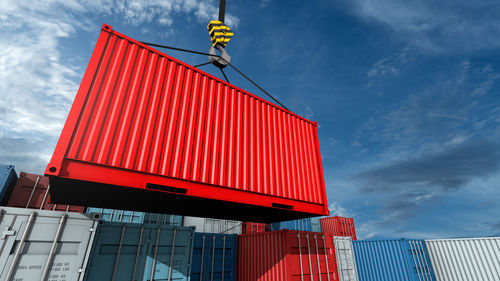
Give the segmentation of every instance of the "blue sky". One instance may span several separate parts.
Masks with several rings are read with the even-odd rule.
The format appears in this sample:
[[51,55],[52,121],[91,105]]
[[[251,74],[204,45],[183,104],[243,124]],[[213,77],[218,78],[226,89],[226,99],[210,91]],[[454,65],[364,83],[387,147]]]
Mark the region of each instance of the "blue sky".
[[[477,0],[432,1],[422,0],[256,1],[227,0],[226,23],[236,32],[227,49],[235,65],[270,92],[293,111],[318,122],[321,149],[330,208],[336,214],[354,217],[360,238],[412,237],[417,238],[466,237],[500,235],[500,92],[500,7],[495,1]],[[103,23],[136,39],[202,51],[206,51],[210,45],[206,27],[207,21],[216,17],[218,1],[183,1],[75,1],[1,1],[0,9],[0,163],[14,163],[18,169],[41,174],[50,157]],[[261,96],[261,92],[228,68],[226,73],[233,84]],[[207,57],[167,51],[165,52],[193,65],[207,61]],[[220,73],[212,66],[202,66],[203,70],[220,77]]]

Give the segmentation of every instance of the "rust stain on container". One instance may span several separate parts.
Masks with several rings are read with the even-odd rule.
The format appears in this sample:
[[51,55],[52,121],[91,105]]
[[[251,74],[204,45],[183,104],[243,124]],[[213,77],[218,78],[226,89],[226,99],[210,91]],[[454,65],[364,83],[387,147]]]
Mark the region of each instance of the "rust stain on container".
[[[266,220],[265,209],[274,209],[278,219],[306,217],[313,215],[328,215],[328,210],[318,140],[316,123],[303,118],[121,34],[104,25],[98,41],[51,161],[45,173],[53,177],[53,198],[60,201],[86,203],[100,207],[114,208],[110,198],[99,200],[104,190],[112,193],[120,187],[168,192],[183,195],[177,198],[177,202],[187,197],[228,202],[234,211],[224,217],[257,221]],[[115,206],[146,211],[159,211],[154,202],[146,204],[137,201],[160,193],[151,191],[146,195],[126,195],[137,199],[134,206]],[[220,216],[222,211],[202,212],[193,210],[189,215]],[[243,205],[256,207],[252,215],[245,215]],[[171,203],[169,212],[188,212]],[[196,202],[210,208],[214,204],[204,200]],[[84,193],[96,193],[92,202]],[[81,199],[75,199],[77,192]]]

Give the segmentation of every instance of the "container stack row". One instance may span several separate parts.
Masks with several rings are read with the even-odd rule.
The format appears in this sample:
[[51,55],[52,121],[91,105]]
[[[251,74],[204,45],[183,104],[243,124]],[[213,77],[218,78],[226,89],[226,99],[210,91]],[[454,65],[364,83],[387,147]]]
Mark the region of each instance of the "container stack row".
[[21,172],[18,177],[13,165],[2,165],[0,169],[0,228],[2,236],[0,240],[0,280],[94,281],[99,280],[193,280],[208,281],[218,280],[235,281],[272,280],[387,281],[500,281],[500,238],[492,237],[486,238],[442,239],[434,240],[408,239],[357,240],[353,219],[341,217],[308,218],[269,224],[120,210],[52,204],[50,200],[50,186],[47,177]]

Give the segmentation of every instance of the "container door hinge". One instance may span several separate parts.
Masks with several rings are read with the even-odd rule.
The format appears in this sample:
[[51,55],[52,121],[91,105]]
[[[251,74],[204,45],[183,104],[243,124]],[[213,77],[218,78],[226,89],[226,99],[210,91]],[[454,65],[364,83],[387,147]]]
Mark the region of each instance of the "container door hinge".
[[89,228],[89,232],[94,232],[96,229],[97,228]]
[[4,240],[7,236],[11,236],[16,234],[16,231],[15,230],[11,230],[10,227],[11,226],[7,226],[4,230],[1,235],[1,239]]
[[86,268],[80,268],[76,271],[79,273],[85,272]]

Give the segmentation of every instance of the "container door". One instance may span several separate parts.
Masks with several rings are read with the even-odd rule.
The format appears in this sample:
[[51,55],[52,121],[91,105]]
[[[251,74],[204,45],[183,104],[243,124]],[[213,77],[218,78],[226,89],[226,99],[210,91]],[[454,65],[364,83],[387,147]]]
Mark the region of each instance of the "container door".
[[[15,215],[6,214],[0,224],[0,238],[2,247],[0,255],[0,280],[48,280],[67,281],[78,280],[82,268],[86,258],[94,224],[92,220],[62,218],[65,213],[57,213],[58,217]],[[44,279],[44,272],[47,267],[47,271]]]
[[335,248],[337,259],[337,265],[339,277],[339,281],[358,281],[358,277],[355,263],[354,259],[354,255],[352,246],[352,242],[350,238],[340,237],[334,237],[335,244]]
[[188,280],[189,276],[189,271],[191,256],[191,251],[193,240],[193,235],[192,231],[176,228],[163,228],[159,227],[156,229],[151,229],[151,242],[148,246],[145,268],[142,281],[158,281],[169,280],[174,281]]

